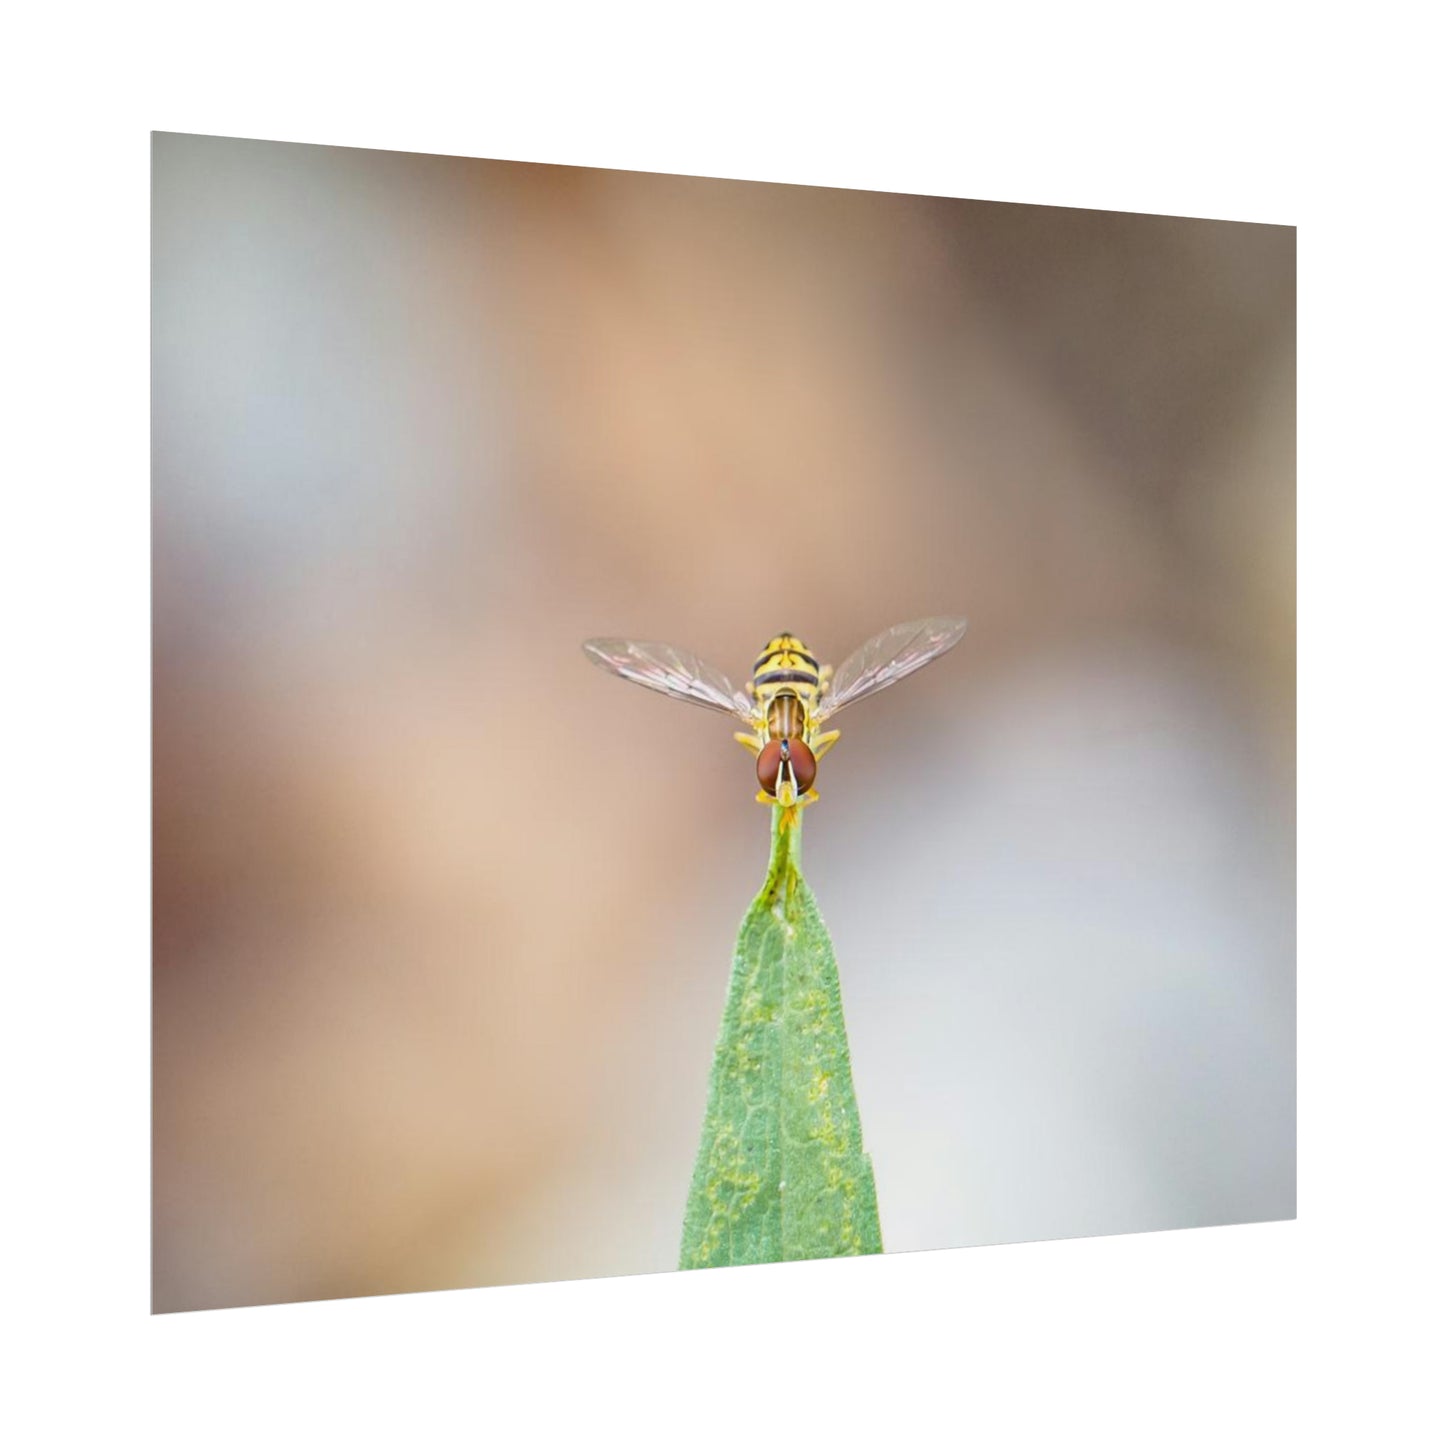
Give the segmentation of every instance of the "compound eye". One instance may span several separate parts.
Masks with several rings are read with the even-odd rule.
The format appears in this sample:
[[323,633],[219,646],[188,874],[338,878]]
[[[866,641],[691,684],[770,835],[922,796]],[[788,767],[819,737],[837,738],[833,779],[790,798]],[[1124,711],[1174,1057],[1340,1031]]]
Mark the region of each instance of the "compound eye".
[[762,790],[770,796],[776,796],[777,784],[782,761],[782,739],[771,739],[758,754],[756,768],[758,780]]
[[799,794],[807,793],[812,787],[816,777],[816,760],[809,747],[798,739],[790,739],[790,759]]
[[760,786],[770,796],[776,796],[779,777],[782,767],[785,747],[798,793],[806,793],[812,788],[816,775],[816,761],[812,752],[799,738],[771,739],[760,752],[757,759],[757,774]]

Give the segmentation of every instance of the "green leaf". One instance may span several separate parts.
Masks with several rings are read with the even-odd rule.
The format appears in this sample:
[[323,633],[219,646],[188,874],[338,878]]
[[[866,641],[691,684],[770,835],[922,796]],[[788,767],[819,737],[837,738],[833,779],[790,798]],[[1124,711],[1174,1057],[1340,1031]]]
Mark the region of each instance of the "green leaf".
[[801,810],[774,807],[771,861],[765,885],[742,922],[712,1071],[701,1143],[685,1215],[681,1269],[883,1252],[872,1166],[863,1146],[833,950],[816,903],[799,870]]

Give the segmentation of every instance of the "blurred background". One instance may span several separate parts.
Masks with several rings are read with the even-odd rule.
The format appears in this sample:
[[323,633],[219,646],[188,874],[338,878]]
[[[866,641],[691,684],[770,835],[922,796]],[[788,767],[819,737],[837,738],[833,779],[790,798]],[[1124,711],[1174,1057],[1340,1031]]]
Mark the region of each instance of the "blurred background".
[[727,720],[607,678],[578,649],[596,633],[673,641],[742,678],[763,640],[787,627],[833,662],[885,625],[930,613],[966,613],[970,633],[944,660],[845,714],[806,821],[806,868],[837,947],[862,1119],[889,1252],[1290,1217],[1294,1212],[1294,229],[1290,228],[160,134],[154,145],[154,1302],[163,1311],[674,1269],[736,926],[765,872],[769,819]]

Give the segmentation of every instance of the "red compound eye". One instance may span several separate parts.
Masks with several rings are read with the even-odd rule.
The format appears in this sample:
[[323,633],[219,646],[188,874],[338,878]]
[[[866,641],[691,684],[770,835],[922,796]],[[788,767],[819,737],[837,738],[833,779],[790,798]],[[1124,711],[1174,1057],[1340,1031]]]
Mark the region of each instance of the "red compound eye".
[[772,797],[776,795],[777,781],[781,763],[781,740],[772,738],[763,748],[757,758],[757,775],[761,789]]
[[761,788],[770,796],[776,796],[779,776],[782,769],[784,746],[787,753],[798,792],[805,793],[811,788],[816,776],[816,761],[810,749],[799,738],[772,739],[764,746],[757,759],[757,775]]
[[812,788],[816,775],[816,761],[813,754],[806,744],[797,739],[790,739],[790,758],[799,793],[806,793]]

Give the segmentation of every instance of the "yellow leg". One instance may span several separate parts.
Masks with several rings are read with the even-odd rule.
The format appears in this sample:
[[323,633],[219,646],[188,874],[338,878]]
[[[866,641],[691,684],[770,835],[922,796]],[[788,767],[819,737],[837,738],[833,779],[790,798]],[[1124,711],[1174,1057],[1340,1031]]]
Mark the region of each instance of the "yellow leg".
[[816,759],[821,759],[831,748],[841,736],[840,729],[816,736],[812,742],[811,749]]
[[761,752],[764,743],[759,737],[752,733],[734,732],[734,739],[755,755]]
[[[816,790],[810,789],[807,793],[802,795],[790,806],[797,807],[805,807],[820,800]],[[779,799],[761,790],[755,796],[755,800],[761,804],[772,806],[779,803]]]

